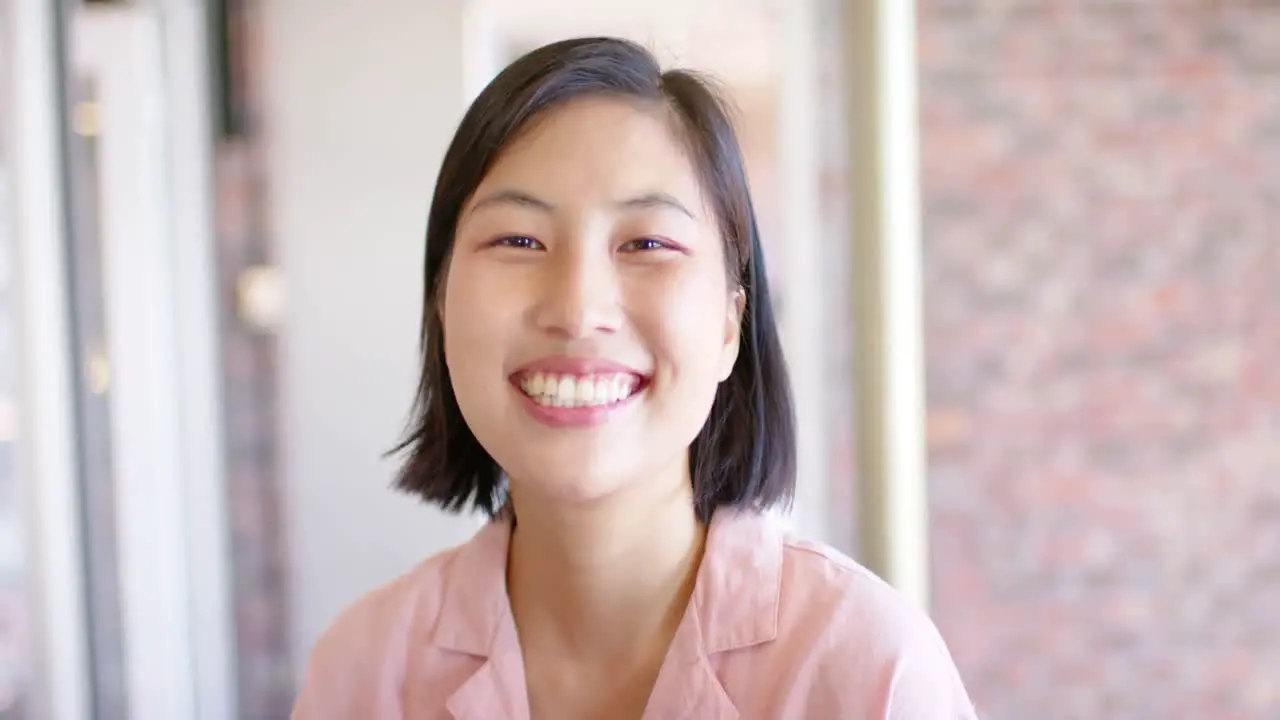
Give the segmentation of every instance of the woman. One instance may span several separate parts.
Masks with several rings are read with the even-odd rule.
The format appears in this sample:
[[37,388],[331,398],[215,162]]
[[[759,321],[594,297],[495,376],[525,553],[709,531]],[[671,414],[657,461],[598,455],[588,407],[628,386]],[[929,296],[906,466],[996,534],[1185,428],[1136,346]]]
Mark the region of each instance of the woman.
[[972,708],[946,649],[931,623],[870,573],[826,547],[792,539],[762,513],[790,499],[795,479],[792,405],[740,151],[724,106],[705,82],[686,72],[662,72],[645,49],[623,40],[596,38],[559,42],[531,52],[501,73],[470,107],[442,163],[427,227],[420,390],[398,487],[450,510],[478,508],[493,518],[469,543],[431,558],[346,611],[318,643],[293,717],[313,718],[609,718],[888,718],[916,720],[972,718]]

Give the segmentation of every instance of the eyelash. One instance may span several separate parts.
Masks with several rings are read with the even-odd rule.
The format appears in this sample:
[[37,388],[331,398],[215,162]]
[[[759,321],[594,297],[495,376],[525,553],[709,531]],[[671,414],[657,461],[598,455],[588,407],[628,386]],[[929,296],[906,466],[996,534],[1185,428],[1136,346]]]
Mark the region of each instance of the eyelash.
[[518,249],[537,249],[541,247],[541,243],[535,239],[527,236],[509,236],[496,239],[492,245],[504,247],[510,247]]
[[641,252],[655,250],[671,249],[670,245],[659,240],[645,237],[637,239],[624,244],[622,248],[629,248],[637,245],[646,244],[652,244],[652,247],[643,247],[634,249]]
[[[673,249],[670,244],[654,238],[644,237],[624,243],[621,248],[627,251],[643,252],[656,250]],[[517,249],[542,249],[542,244],[537,240],[527,236],[507,236],[495,240],[493,245],[503,247],[509,247]]]

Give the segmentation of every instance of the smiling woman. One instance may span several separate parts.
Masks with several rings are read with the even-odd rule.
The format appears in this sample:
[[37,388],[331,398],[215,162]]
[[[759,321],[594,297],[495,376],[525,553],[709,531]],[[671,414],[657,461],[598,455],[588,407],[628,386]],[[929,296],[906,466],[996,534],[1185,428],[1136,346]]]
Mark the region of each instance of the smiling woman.
[[518,59],[486,88],[467,113],[442,164],[426,232],[421,374],[416,415],[401,449],[407,455],[397,486],[447,509],[482,509],[492,520],[470,543],[432,558],[343,613],[315,649],[295,718],[533,717],[683,718],[688,717],[971,718],[973,711],[943,643],[926,617],[868,572],[829,548],[788,536],[764,511],[789,501],[795,488],[795,437],[791,393],[768,290],[761,244],[740,152],[726,106],[706,80],[684,70],[663,72],[643,48],[620,39],[588,38],[553,43]]
[[[649,458],[666,445],[667,475],[691,458],[698,519],[706,523],[718,505],[766,507],[790,498],[795,462],[791,398],[761,259],[748,260],[759,248],[742,162],[725,107],[695,74],[675,72],[663,76],[645,51],[628,43],[571,41],[536,50],[498,76],[472,106],[445,158],[427,232],[425,347],[419,421],[405,445],[409,455],[399,485],[452,508],[471,502],[492,515],[507,506],[507,494],[546,480],[577,493],[609,495],[626,476],[645,475],[622,451]],[[539,362],[613,361],[634,379],[629,388],[651,402],[618,404],[618,411],[636,408],[587,438],[509,424],[512,396]],[[573,371],[556,376],[556,398],[575,382]],[[515,416],[527,421],[572,415],[536,411]],[[741,327],[749,329],[748,351],[738,358]],[[452,432],[464,420],[469,433]],[[610,466],[592,466],[597,455]]]
[[[708,449],[718,442],[748,449],[754,439],[775,451],[772,474],[752,478],[744,469],[751,458],[724,456],[739,467],[715,475],[694,472],[690,491],[704,499],[697,510],[704,523],[718,504],[771,504],[789,492],[793,468],[789,390],[777,348],[760,362],[743,361],[742,372],[726,385],[737,357],[745,288],[741,287],[739,246],[727,252],[716,217],[730,216],[734,239],[750,237],[751,218],[726,214],[707,200],[663,105],[602,97],[574,99],[515,139],[479,186],[481,198],[489,186],[535,188],[543,197],[537,204],[487,205],[464,210],[441,302],[444,327],[462,329],[444,333],[446,359],[464,419],[508,476],[523,508],[548,493],[567,492],[578,498],[606,499],[643,477],[645,491],[686,485],[688,445],[707,427],[699,445]],[[530,424],[508,422],[509,388],[498,388],[488,379],[497,376],[522,377],[542,367],[557,374],[556,407],[565,391],[594,384],[589,363],[605,360],[617,367],[613,382],[632,391],[619,402],[596,411],[557,407],[529,414]],[[730,397],[776,410],[771,423],[755,427],[727,423]],[[546,431],[574,423],[574,417],[599,427],[589,435]],[[515,234],[538,239],[535,246],[517,249],[490,239]],[[726,395],[719,411],[726,422],[706,423],[717,389]],[[772,331],[768,305],[754,306],[754,311]],[[753,481],[770,495],[758,499],[743,489]],[[575,171],[549,174],[543,169],[558,164]],[[746,431],[761,437],[735,438],[729,433]],[[726,435],[711,437],[716,427],[726,427]]]

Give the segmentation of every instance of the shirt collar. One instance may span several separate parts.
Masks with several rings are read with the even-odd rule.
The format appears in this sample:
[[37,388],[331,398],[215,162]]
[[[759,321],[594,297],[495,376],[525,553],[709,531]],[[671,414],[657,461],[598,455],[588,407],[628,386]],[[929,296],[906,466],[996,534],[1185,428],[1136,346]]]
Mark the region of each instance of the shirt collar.
[[[699,627],[702,653],[713,654],[770,641],[777,636],[780,599],[784,534],[777,522],[759,512],[722,509],[714,513],[688,613],[694,615]],[[514,639],[515,630],[507,595],[505,574],[511,529],[510,520],[499,518],[488,523],[452,557],[435,644],[447,649],[483,657],[513,646],[501,641]]]
[[[645,717],[735,720],[739,715],[712,668],[709,656],[771,641],[778,633],[784,534],[776,522],[758,512],[723,510],[714,513],[691,601],[675,635],[655,685]],[[505,572],[511,529],[510,520],[499,518],[488,523],[450,559],[442,607],[434,641],[438,647],[487,659],[449,699],[448,706],[456,718],[487,717],[502,697],[517,705],[503,710],[517,717],[524,715],[524,676],[517,635],[506,590]]]

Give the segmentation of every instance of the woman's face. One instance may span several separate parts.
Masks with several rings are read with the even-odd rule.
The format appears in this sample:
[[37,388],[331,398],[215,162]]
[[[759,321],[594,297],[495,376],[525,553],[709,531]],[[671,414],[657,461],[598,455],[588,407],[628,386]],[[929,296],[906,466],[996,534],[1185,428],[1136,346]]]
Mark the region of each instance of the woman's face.
[[716,217],[703,194],[694,166],[665,116],[624,101],[594,98],[568,103],[538,120],[505,150],[462,211],[441,297],[445,355],[458,403],[470,429],[511,478],[513,495],[581,502],[601,499],[630,488],[670,489],[689,482],[686,451],[708,417],[718,384],[729,376],[737,355],[742,295],[727,279],[723,244]]

